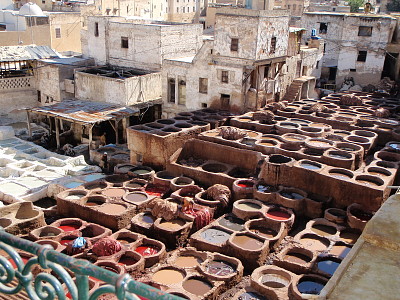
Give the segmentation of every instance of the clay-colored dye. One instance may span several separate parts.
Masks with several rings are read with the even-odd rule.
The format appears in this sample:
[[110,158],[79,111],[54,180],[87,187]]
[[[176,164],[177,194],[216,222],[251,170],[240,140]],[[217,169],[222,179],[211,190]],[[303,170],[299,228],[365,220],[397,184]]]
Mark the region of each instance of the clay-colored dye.
[[136,193],[134,192],[126,195],[125,198],[128,202],[135,203],[140,203],[145,201],[149,198],[144,194],[140,193]]
[[122,244],[128,244],[132,243],[136,241],[137,240],[131,237],[118,237],[117,240],[118,241]]
[[244,235],[238,235],[240,236],[235,236],[232,241],[234,244],[244,249],[249,250],[258,250],[263,247],[263,242],[260,241],[251,237]]
[[268,287],[275,288],[282,288],[288,286],[290,282],[287,278],[281,275],[277,274],[265,274],[260,278],[260,282]]
[[206,272],[213,275],[222,276],[226,276],[235,273],[236,269],[233,266],[226,262],[222,261],[210,261],[206,266]]
[[195,295],[201,296],[205,294],[211,290],[212,289],[212,285],[202,280],[194,278],[188,280],[183,283],[183,288],[187,291]]
[[327,249],[327,245],[322,242],[321,240],[310,238],[302,238],[301,240],[300,238],[300,243],[307,249],[311,250],[312,251],[323,251]]
[[340,236],[341,240],[345,242],[350,244],[354,244],[357,240],[359,237],[359,235],[355,233],[349,232],[343,232],[339,234],[341,235]]
[[260,226],[255,226],[251,228],[250,227],[250,232],[251,231],[260,236],[267,239],[270,239],[276,236],[277,235],[277,231],[273,230],[273,229]]
[[177,266],[185,268],[190,268],[195,267],[200,264],[203,260],[200,258],[196,256],[189,255],[187,256],[180,256],[175,260],[174,264]]
[[242,231],[244,228],[244,221],[241,219],[237,218],[233,216],[226,216],[218,221],[220,225],[235,231]]
[[343,245],[337,245],[333,246],[330,252],[330,254],[337,256],[341,258],[342,258],[346,257],[349,252],[350,252],[351,248]]
[[260,145],[265,146],[270,146],[274,147],[276,145],[274,143],[270,142],[261,142]]
[[303,264],[307,263],[311,261],[311,258],[301,253],[290,252],[286,254],[283,259],[286,261],[293,263],[299,264]]
[[221,244],[225,242],[229,239],[230,235],[230,234],[224,231],[215,228],[211,228],[206,230],[201,233],[201,237],[206,241],[215,244]]
[[176,219],[175,220],[167,221],[162,221],[159,225],[160,228],[167,230],[171,230],[173,231],[181,229],[185,224],[184,220]]
[[123,189],[116,188],[114,189],[103,190],[102,194],[108,197],[117,198],[121,198],[124,194],[125,196],[126,191]]
[[184,279],[184,274],[181,272],[177,270],[171,269],[163,269],[158,271],[152,276],[152,280],[160,284],[168,285],[172,284],[176,284],[180,282]]
[[335,235],[337,231],[334,227],[324,225],[320,224],[315,224],[311,227],[311,231],[312,231],[317,234],[321,236],[326,236]]
[[126,209],[126,207],[120,204],[110,203],[106,203],[106,204],[100,207],[99,207],[98,211],[112,215],[118,215],[123,213]]
[[259,211],[261,208],[261,206],[257,204],[250,202],[245,202],[238,204],[236,207],[241,210],[248,211]]

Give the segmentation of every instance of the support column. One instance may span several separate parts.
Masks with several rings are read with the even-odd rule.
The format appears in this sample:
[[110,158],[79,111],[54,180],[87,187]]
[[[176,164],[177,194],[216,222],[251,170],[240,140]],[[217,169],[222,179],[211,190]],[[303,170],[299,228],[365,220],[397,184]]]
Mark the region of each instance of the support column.
[[89,127],[89,150],[91,149],[91,145],[93,137],[92,130],[92,129],[94,125],[88,125]]
[[127,130],[129,119],[127,118],[123,118],[122,120],[123,134],[123,138],[125,144],[127,141]]
[[54,117],[55,123],[56,139],[57,149],[60,149],[60,134],[59,125],[59,121],[56,117],[55,119]]
[[115,133],[116,145],[117,145],[119,140],[118,129],[119,120],[115,120],[115,128],[114,126]]
[[30,139],[31,137],[32,139],[32,133],[31,122],[30,113],[27,109],[26,113],[27,111],[27,127]]

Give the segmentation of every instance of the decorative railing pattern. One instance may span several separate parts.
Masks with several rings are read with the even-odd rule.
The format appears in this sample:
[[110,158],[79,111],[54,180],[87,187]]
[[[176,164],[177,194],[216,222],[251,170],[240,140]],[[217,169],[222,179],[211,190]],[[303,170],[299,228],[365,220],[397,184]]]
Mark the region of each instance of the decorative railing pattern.
[[[65,255],[54,250],[48,245],[40,245],[17,237],[5,232],[1,226],[0,228],[0,270],[0,294],[16,294],[20,292],[24,289],[30,298],[34,300],[52,300],[57,298],[61,300],[69,299],[78,300],[94,300],[104,294],[115,294],[119,300],[130,299],[135,300],[140,298],[138,296],[153,300],[163,299],[168,300],[178,300],[183,298],[168,294],[146,284],[135,281],[127,274],[119,275],[108,270],[96,266],[85,260],[78,259]],[[104,281],[104,285],[89,293],[89,276]],[[30,258],[25,263],[15,248],[16,248],[35,255]],[[70,270],[75,276],[75,281],[73,278],[66,269]],[[12,282],[18,282],[13,285]]]
[[0,81],[0,90],[7,90],[20,89],[33,88],[31,80],[34,76],[25,76],[23,77],[1,78]]

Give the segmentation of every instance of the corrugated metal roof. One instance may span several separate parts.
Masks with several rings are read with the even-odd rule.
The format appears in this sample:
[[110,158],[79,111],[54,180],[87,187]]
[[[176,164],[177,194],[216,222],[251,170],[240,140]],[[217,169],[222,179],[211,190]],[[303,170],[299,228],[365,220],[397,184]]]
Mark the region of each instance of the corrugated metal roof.
[[48,46],[40,46],[30,45],[28,46],[0,46],[0,61],[8,61],[31,60],[36,60],[40,59],[49,58],[62,57],[59,53],[52,49]]
[[76,100],[64,100],[64,101],[48,106],[44,106],[28,109],[28,111],[35,113],[58,117],[73,122],[92,124],[113,119],[119,119],[133,115],[139,112],[139,109],[134,109],[130,107],[120,106],[107,103]]

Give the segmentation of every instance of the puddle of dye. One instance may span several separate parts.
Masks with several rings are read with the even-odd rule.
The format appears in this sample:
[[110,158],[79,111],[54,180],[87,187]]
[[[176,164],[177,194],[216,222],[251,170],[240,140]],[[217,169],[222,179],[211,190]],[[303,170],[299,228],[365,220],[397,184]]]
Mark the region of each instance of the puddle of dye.
[[164,269],[158,271],[152,276],[152,280],[161,284],[169,285],[171,284],[175,284],[181,282],[184,278],[184,274],[181,272],[176,270],[170,269]]
[[333,274],[336,270],[338,267],[340,263],[330,260],[326,260],[318,262],[318,269],[328,274],[333,275]]
[[283,276],[276,274],[264,274],[260,279],[260,280],[262,284],[272,288],[281,288],[285,287],[289,285],[289,280]]
[[144,169],[136,169],[138,170],[133,170],[135,171],[131,172],[137,175],[141,175],[146,174],[151,172],[151,171]]
[[357,240],[359,237],[359,235],[354,233],[348,232],[343,232],[339,234],[341,235],[340,236],[341,240],[350,244],[354,244]]
[[242,231],[244,228],[244,221],[238,218],[236,218],[232,216],[225,216],[225,217],[219,220],[219,224],[225,227],[235,231]]
[[185,226],[185,222],[184,221],[179,219],[174,219],[176,220],[166,221],[162,221],[159,225],[160,228],[167,230],[173,230],[173,231],[181,229],[184,224]]
[[269,210],[266,214],[266,216],[272,219],[280,221],[284,221],[289,219],[291,215],[283,211],[277,210]]
[[233,243],[242,248],[248,250],[258,250],[263,247],[263,242],[260,241],[251,237],[244,235],[240,235],[242,236],[235,236],[232,241]]
[[317,239],[309,238],[302,238],[301,240],[300,238],[300,243],[307,249],[314,251],[322,251],[327,249],[327,245],[326,245],[321,241]]
[[230,234],[224,231],[217,229],[211,228],[206,230],[201,233],[201,237],[206,241],[211,242],[209,243],[220,244],[225,242],[229,239],[230,235]]
[[202,280],[193,278],[188,280],[183,283],[183,288],[187,291],[195,295],[201,296],[205,294],[211,290],[212,288],[212,286],[208,283]]
[[110,203],[106,203],[106,204],[100,207],[99,207],[98,211],[112,215],[118,215],[124,212],[125,212],[126,208],[125,206],[118,204]]
[[152,215],[146,214],[142,216],[140,220],[145,223],[152,224],[154,223],[155,219]]
[[259,211],[261,208],[261,206],[257,204],[249,202],[243,202],[239,204],[236,207],[239,209],[247,211]]
[[236,269],[231,265],[223,261],[212,261],[206,265],[206,272],[213,275],[222,276],[226,276],[235,273]]
[[301,167],[312,170],[316,170],[320,169],[320,166],[314,164],[302,162],[300,165]]
[[101,193],[104,195],[110,197],[117,198],[121,198],[124,194],[125,196],[126,191],[124,189],[120,189],[116,188],[118,189],[111,189],[105,190]]
[[317,234],[323,236],[328,236],[333,235],[338,231],[333,227],[319,224],[315,224],[311,227],[311,231],[312,231]]
[[278,233],[274,230],[273,229],[260,226],[257,226],[252,228],[249,230],[260,236],[264,238],[270,239],[271,238],[275,237],[277,234]]
[[84,194],[72,194],[74,195],[69,195],[64,198],[67,200],[78,200],[84,197],[86,195]]
[[138,193],[132,192],[134,193],[130,193],[125,196],[125,199],[129,202],[135,203],[139,203],[144,201],[148,199],[148,197],[144,194]]
[[337,245],[333,246],[330,252],[330,254],[337,256],[341,258],[342,258],[346,257],[349,252],[350,252],[351,248],[343,245]]
[[185,268],[190,268],[195,267],[201,263],[202,261],[202,259],[198,257],[189,255],[187,256],[180,256],[175,260],[174,264],[177,266]]
[[274,186],[266,185],[259,184],[257,187],[257,189],[259,192],[268,193],[276,192],[277,190]]
[[324,285],[313,281],[301,281],[297,286],[298,289],[300,293],[305,294],[309,294],[318,295],[322,289],[323,289]]
[[248,292],[241,294],[238,298],[238,300],[266,300],[266,298],[265,297],[253,292]]
[[160,250],[158,247],[154,246],[143,245],[136,248],[135,251],[145,257],[157,254]]
[[123,256],[119,259],[118,263],[122,265],[128,265],[126,266],[133,265],[137,262],[137,260],[131,257],[127,256]]
[[311,261],[311,258],[303,254],[299,253],[289,252],[284,256],[284,260],[290,262],[299,264],[303,264],[307,263]]
[[298,200],[302,199],[305,197],[303,196],[302,195],[295,192],[281,192],[280,194],[284,197],[291,199]]

